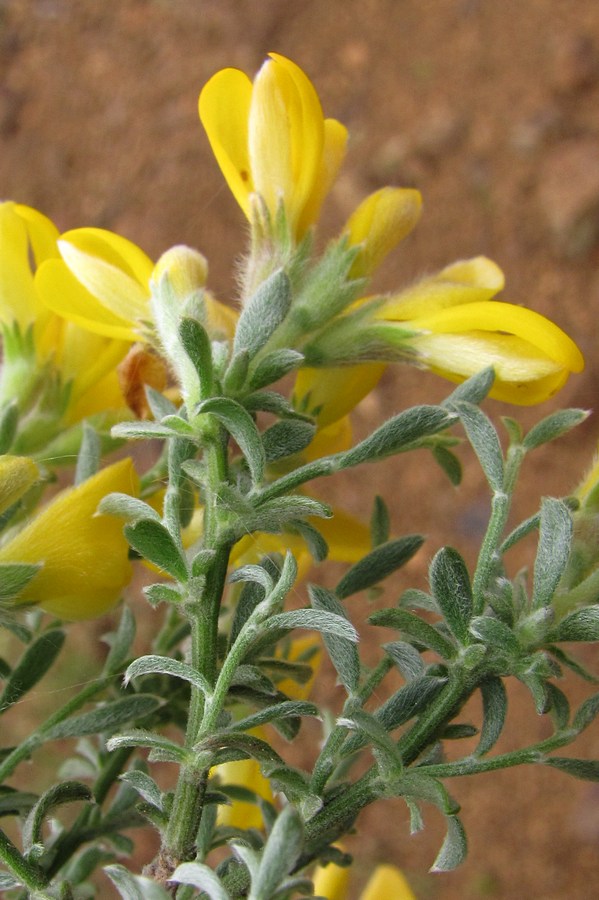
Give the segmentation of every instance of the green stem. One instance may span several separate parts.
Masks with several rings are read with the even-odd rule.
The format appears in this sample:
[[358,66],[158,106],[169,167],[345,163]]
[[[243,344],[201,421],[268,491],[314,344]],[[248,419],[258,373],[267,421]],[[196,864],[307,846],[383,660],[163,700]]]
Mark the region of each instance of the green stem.
[[512,494],[519,470],[525,455],[525,449],[520,445],[514,445],[508,449],[506,463],[503,490],[495,492],[492,499],[491,514],[479,556],[477,566],[473,580],[474,615],[482,615],[486,604],[486,593],[501,561],[501,555],[499,549],[506,526],[511,504]]
[[26,860],[17,848],[0,829],[0,858],[8,870],[38,898],[50,898],[49,894],[42,892],[48,883],[47,877],[43,871]]
[[[204,511],[204,534],[203,549],[215,550],[215,557],[201,585],[198,596],[193,595],[196,584],[194,578],[190,583],[190,592],[186,606],[191,626],[191,664],[211,685],[215,684],[218,658],[218,621],[228,566],[230,547],[219,545],[220,524],[219,493],[220,484],[228,480],[227,445],[224,433],[216,425],[205,450],[207,477]],[[201,818],[209,771],[205,764],[199,765],[194,761],[182,767],[175,792],[172,811],[164,838],[163,850],[168,866],[194,858],[196,837]],[[192,685],[185,744],[190,749],[195,745],[206,713],[204,693]]]
[[[335,726],[328,736],[315,764],[311,784],[312,791],[317,794],[321,794],[328,780],[334,772],[336,765],[336,757],[347,736],[347,728],[340,726]],[[363,685],[359,690],[355,698],[350,698],[345,702],[342,715],[349,714],[353,705],[358,701],[359,705],[363,706],[393,666],[393,662],[389,656],[385,655],[371,672]]]

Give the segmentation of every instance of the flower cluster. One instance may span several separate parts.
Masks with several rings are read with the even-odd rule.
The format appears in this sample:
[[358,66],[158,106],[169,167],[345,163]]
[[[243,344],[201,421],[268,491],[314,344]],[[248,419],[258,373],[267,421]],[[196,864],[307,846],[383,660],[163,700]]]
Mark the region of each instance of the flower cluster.
[[[286,897],[307,886],[295,873],[323,859],[313,878],[315,893],[332,900],[346,897],[347,872],[337,843],[366,803],[394,793],[407,799],[416,820],[420,799],[435,801],[449,821],[448,834],[463,849],[439,854],[447,867],[466,847],[453,802],[431,775],[438,759],[431,742],[470,726],[450,725],[451,717],[482,684],[484,711],[502,721],[483,727],[483,755],[503,728],[501,677],[508,671],[528,684],[541,711],[559,703],[559,691],[544,684],[557,671],[544,654],[557,640],[578,639],[582,626],[576,617],[554,628],[554,594],[570,609],[579,599],[592,604],[598,591],[597,554],[587,550],[597,531],[597,468],[579,490],[572,556],[555,551],[548,528],[569,548],[571,521],[568,504],[551,500],[520,532],[541,531],[533,598],[509,594],[501,569],[502,539],[518,465],[529,450],[574,426],[583,414],[570,411],[524,438],[510,419],[512,446],[505,459],[491,424],[477,406],[487,395],[514,404],[534,405],[551,398],[584,363],[579,349],[558,326],[536,312],[498,299],[505,281],[499,265],[483,256],[458,261],[390,293],[368,293],[375,269],[418,224],[422,202],[418,190],[388,186],[365,198],[320,255],[313,243],[319,212],[346,155],[347,131],[338,121],[325,117],[314,87],[296,63],[272,53],[253,80],[231,67],[215,74],[199,95],[199,113],[217,162],[250,227],[250,247],[241,267],[236,308],[212,295],[205,256],[179,244],[154,261],[130,240],[102,228],[83,227],[61,233],[41,212],[10,201],[0,204],[0,324],[3,344],[0,401],[0,615],[14,627],[20,612],[35,606],[61,620],[97,617],[114,608],[132,579],[132,558],[141,558],[158,580],[144,589],[151,604],[169,606],[155,652],[128,665],[125,681],[148,676],[148,692],[161,690],[167,677],[184,683],[166,703],[142,692],[126,697],[113,718],[100,706],[101,744],[94,763],[108,750],[150,747],[156,759],[180,765],[175,793],[164,794],[141,767],[125,773],[126,789],[144,798],[143,814],[160,827],[164,843],[155,870],[213,896]],[[445,547],[432,562],[430,595],[415,591],[414,603],[445,618],[432,626],[401,605],[370,620],[404,633],[372,673],[361,664],[355,646],[357,634],[341,602],[350,594],[372,588],[410,559],[424,540],[419,534],[391,540],[387,510],[379,497],[369,526],[324,502],[305,485],[316,478],[417,447],[429,447],[447,462],[450,428],[460,417],[495,496],[492,519],[473,584],[458,553]],[[355,445],[348,415],[375,387],[389,365],[408,363],[464,386],[446,404],[405,410]],[[312,775],[290,768],[269,743],[270,724],[292,740],[303,716],[319,715],[309,698],[324,646],[348,696],[342,715],[331,725]],[[333,590],[309,585],[310,607],[285,610],[285,599],[326,558],[353,566]],[[421,689],[371,715],[366,705],[393,666]],[[414,898],[401,871],[380,865],[361,896]],[[159,449],[141,476],[131,457],[104,461],[126,439],[160,441]],[[365,743],[371,744],[376,768],[348,788],[341,776]],[[216,877],[201,860],[228,841],[237,858]],[[447,690],[435,711],[407,732],[407,748],[390,735]],[[40,841],[32,840],[37,867],[43,817],[53,797],[34,806],[25,832],[39,827]],[[86,713],[73,730],[48,730],[56,738],[90,734]],[[105,743],[109,729],[135,720],[134,707],[142,725]],[[72,483],[46,498],[49,487],[72,462]],[[110,651],[120,677],[129,660],[118,639]],[[186,732],[181,744],[151,730],[167,724]],[[294,628],[321,630],[321,638],[288,638]],[[431,666],[419,657],[423,647],[443,660]],[[425,758],[425,764],[401,782],[411,762]],[[42,864],[20,886],[32,887]],[[110,782],[97,777],[96,793]],[[141,881],[125,893],[138,896]]]

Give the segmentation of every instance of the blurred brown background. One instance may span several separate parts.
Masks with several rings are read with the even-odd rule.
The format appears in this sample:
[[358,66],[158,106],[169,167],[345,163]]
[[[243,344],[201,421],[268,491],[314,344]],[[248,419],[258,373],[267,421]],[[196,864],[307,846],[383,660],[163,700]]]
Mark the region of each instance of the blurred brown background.
[[[416,231],[382,268],[376,286],[386,290],[461,258],[483,253],[495,259],[507,273],[506,298],[550,315],[578,341],[588,361],[585,374],[572,379],[559,398],[562,405],[594,407],[599,373],[595,350],[599,299],[599,7],[594,0],[256,0],[6,0],[0,4],[0,195],[39,207],[63,229],[94,224],[124,233],[154,256],[174,243],[186,242],[201,249],[211,261],[211,286],[223,300],[234,296],[232,264],[243,248],[245,224],[215,165],[197,118],[197,93],[216,69],[233,64],[253,74],[269,49],[291,56],[314,80],[326,114],[344,121],[351,133],[348,159],[325,208],[321,234],[334,233],[365,194],[387,183],[421,188],[425,213]],[[442,836],[442,825],[433,811],[424,834],[409,838],[405,808],[399,801],[371,808],[361,819],[354,880],[358,886],[378,859],[401,864],[420,898],[584,900],[595,896],[599,877],[599,787],[531,767],[449,785],[461,803],[472,850],[466,863],[454,874],[427,876]],[[416,455],[364,473],[358,493],[355,479],[322,490],[365,514],[376,491],[391,499],[395,532],[424,530],[431,539],[400,585],[425,585],[426,564],[441,542],[452,542],[471,559],[489,507],[486,487],[474,464],[457,494],[423,456]],[[574,435],[535,457],[525,469],[528,487],[514,514],[530,515],[542,493],[560,495],[573,488],[595,449],[597,426],[593,419]],[[449,387],[434,377],[409,369],[387,373],[377,395],[364,403],[357,416],[357,433],[410,403],[444,397]],[[547,734],[547,723],[535,717],[524,690],[513,690],[512,723],[503,750]],[[517,411],[489,402],[491,415],[515,414],[529,425],[550,409]],[[598,729],[585,735],[573,752],[598,755]],[[358,622],[367,614],[362,600],[350,604]]]

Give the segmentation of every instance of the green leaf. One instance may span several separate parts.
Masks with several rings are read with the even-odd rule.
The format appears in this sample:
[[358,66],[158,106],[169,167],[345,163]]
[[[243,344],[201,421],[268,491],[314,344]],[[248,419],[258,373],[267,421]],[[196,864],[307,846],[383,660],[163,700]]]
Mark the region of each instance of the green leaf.
[[547,686],[550,702],[550,707],[549,711],[554,722],[556,730],[560,731],[567,728],[570,720],[570,705],[567,696],[558,688],[549,681]]
[[208,866],[198,862],[187,862],[179,865],[175,870],[169,880],[182,884],[186,884],[191,885],[197,888],[211,900],[230,900],[230,896],[218,876],[213,869]]
[[121,781],[129,785],[148,803],[162,811],[162,794],[156,782],[146,773],[142,771],[133,769],[124,773],[119,776]]
[[25,851],[29,851],[34,844],[42,842],[42,828],[44,820],[49,813],[59,805],[80,801],[91,801],[93,796],[89,786],[75,781],[68,781],[54,785],[41,796],[29,814],[23,826],[22,840]]
[[[170,900],[171,895],[152,879],[142,876],[133,875],[127,868],[119,864],[106,865],[103,870],[115,886],[123,900]],[[214,900],[231,900],[227,894],[221,898],[216,896]]]
[[[341,682],[351,695],[357,690],[360,676],[360,661],[355,641],[325,632],[323,638],[329,655]],[[348,619],[345,609],[334,594],[322,587],[309,585],[308,589],[313,609],[324,610],[341,618]]]
[[145,384],[145,392],[150,410],[155,420],[159,422],[165,417],[171,415],[176,414],[177,408],[165,395]]
[[579,733],[587,728],[594,720],[599,713],[599,692],[584,701],[578,709],[573,720],[573,726]]
[[383,644],[383,649],[392,660],[407,681],[414,679],[423,675],[425,668],[422,658],[416,649],[410,643],[399,641]]
[[582,780],[594,781],[595,782],[599,781],[599,760],[588,760],[560,757],[548,757],[543,760],[544,764],[554,767],[565,773]]
[[390,731],[404,724],[418,714],[428,706],[446,685],[446,679],[427,675],[412,680],[398,690],[374,713],[386,730]]
[[460,808],[441,782],[429,775],[424,771],[408,770],[398,783],[398,796],[409,797],[415,800],[432,803],[446,816],[454,816]]
[[130,664],[124,675],[124,684],[127,685],[131,679],[148,674],[164,674],[182,679],[191,684],[208,696],[212,694],[212,687],[203,675],[184,662],[166,657],[154,655],[147,655],[137,659]]
[[453,659],[457,654],[457,647],[436,628],[419,617],[401,608],[392,608],[378,611],[369,617],[369,622],[374,625],[399,629],[414,642],[433,650],[444,659]]
[[138,721],[156,710],[161,706],[162,702],[159,698],[149,695],[138,694],[134,696],[122,698],[106,703],[89,712],[74,716],[59,723],[44,733],[45,739],[52,740],[82,736],[87,734],[106,733],[112,733],[123,724],[130,721]]
[[478,458],[491,489],[495,492],[503,491],[504,471],[503,457],[497,433],[489,418],[475,405],[461,401],[453,401],[452,406],[458,413],[469,440]]
[[495,744],[503,730],[507,712],[507,694],[502,681],[499,677],[490,676],[484,679],[480,684],[483,706],[483,719],[479,742],[475,752],[475,756],[482,756],[489,752]]
[[263,387],[273,384],[295,369],[300,367],[304,360],[304,355],[294,349],[279,349],[266,354],[258,361],[254,369],[250,374],[249,385],[251,390],[256,391]]
[[337,585],[335,592],[341,600],[353,594],[376,585],[410,560],[422,545],[424,537],[418,534],[414,534],[382,544],[376,547],[349,570]]
[[179,325],[179,336],[183,347],[197,373],[200,383],[202,395],[207,396],[211,393],[213,377],[212,366],[212,354],[210,338],[202,325],[197,319],[189,317],[183,317]]
[[17,702],[24,695],[36,685],[51,667],[62,648],[65,638],[65,632],[59,629],[53,629],[43,633],[27,648],[17,664],[13,669],[4,687],[0,700],[0,710],[3,710]]
[[290,803],[279,813],[262,853],[258,870],[256,877],[252,879],[252,895],[257,898],[272,898],[276,889],[286,876],[291,873],[295,864],[299,858],[303,847],[304,829],[302,821],[298,812]]
[[42,568],[44,564],[10,563],[0,563],[0,603],[12,601],[18,595]]
[[262,627],[270,631],[279,630],[291,630],[295,628],[303,628],[317,631],[330,635],[337,636],[355,642],[359,641],[359,636],[353,625],[345,618],[336,614],[314,609],[298,609],[276,614],[263,623]]
[[389,541],[390,527],[390,518],[388,508],[383,499],[380,495],[376,495],[374,501],[370,524],[371,537],[373,549]]
[[599,640],[599,605],[593,605],[573,612],[564,618],[555,628],[551,633],[550,640],[589,642]]
[[543,498],[541,509],[539,541],[534,567],[533,590],[533,603],[536,608],[550,605],[558,584],[568,562],[572,537],[572,520],[569,510],[563,501],[552,498]]
[[128,658],[135,635],[136,630],[135,619],[131,611],[128,606],[124,605],[123,608],[117,631],[103,636],[103,640],[110,645],[110,649],[103,667],[103,673],[106,675],[113,675],[119,673]]
[[310,444],[316,432],[316,426],[309,422],[291,419],[277,422],[263,433],[262,437],[266,460],[269,464],[273,462],[300,452]]
[[306,701],[289,700],[285,700],[271,706],[268,706],[261,710],[231,724],[230,731],[248,731],[256,727],[273,722],[279,719],[306,716],[320,718],[318,707],[313,704]]
[[142,520],[152,520],[160,522],[161,520],[160,516],[153,507],[141,500],[123,493],[118,492],[114,492],[105,496],[101,501],[98,507],[98,512],[103,514],[114,515],[124,519],[128,522],[133,523]]
[[437,857],[430,872],[444,872],[453,870],[462,863],[467,854],[467,841],[465,832],[461,821],[455,816],[451,816],[447,818],[447,825],[448,829],[445,839]]
[[376,461],[408,449],[419,440],[444,430],[456,421],[456,415],[438,406],[420,405],[407,410],[393,417],[377,429],[368,437],[346,452],[339,454],[340,468],[345,468],[363,463]]
[[446,447],[438,444],[432,448],[433,457],[449,479],[452,485],[457,486],[461,484],[462,478],[462,466],[458,457]]
[[162,523],[152,519],[144,519],[125,526],[124,531],[125,536],[131,546],[144,558],[180,582],[186,583],[188,579],[187,563],[169,531]]
[[234,400],[223,397],[214,397],[199,404],[197,413],[210,413],[215,416],[236,441],[248,464],[254,484],[260,484],[263,479],[266,460],[262,441],[257,428],[252,418],[245,408]]
[[4,405],[0,411],[0,455],[7,454],[10,450],[17,431],[19,415],[18,404],[13,400]]
[[256,291],[245,304],[238,321],[234,341],[234,354],[245,349],[251,359],[265,345],[274,332],[284,320],[291,305],[292,296],[289,278],[283,270],[279,269],[262,282]]
[[297,534],[302,538],[315,562],[322,562],[327,558],[329,550],[327,542],[318,530],[309,522],[302,520],[295,520],[291,519],[287,524],[286,531]]
[[511,655],[517,655],[520,651],[520,646],[513,632],[500,620],[491,616],[477,616],[471,622],[469,628],[470,632],[479,640],[488,646],[495,647]]
[[157,439],[165,439],[177,436],[177,433],[171,429],[157,422],[147,421],[119,422],[111,428],[111,435],[115,438],[122,438],[127,440],[142,439],[146,440]]
[[215,754],[214,764],[218,765],[231,759],[254,758],[268,771],[273,766],[277,768],[285,765],[284,761],[276,751],[265,741],[253,735],[239,732],[225,731],[215,733],[205,737],[194,746],[194,750],[200,752],[205,750]]
[[223,384],[223,389],[226,394],[235,394],[242,391],[246,382],[248,376],[250,361],[248,350],[243,349],[233,354],[222,380]]
[[91,476],[96,474],[99,468],[102,450],[99,435],[89,423],[84,421],[82,439],[77,459],[74,480],[74,485],[80,485]]
[[534,449],[561,436],[580,424],[588,417],[589,412],[579,409],[563,409],[551,414],[532,428],[525,437],[522,443],[526,450]]
[[456,638],[461,644],[469,644],[469,636],[468,627],[473,613],[473,601],[471,584],[466,565],[458,551],[450,547],[443,547],[434,557],[429,570],[429,578],[433,593],[449,627]]
[[495,380],[495,373],[492,366],[482,370],[458,386],[449,396],[444,402],[444,405],[451,406],[457,402],[466,402],[472,404],[479,405],[486,398],[492,387]]
[[159,756],[161,761],[167,761],[185,764],[189,762],[187,751],[182,747],[162,735],[141,728],[137,728],[125,733],[112,736],[107,742],[107,750],[112,751],[125,747],[140,747],[152,750],[150,756],[157,760]]
[[402,769],[402,759],[395,742],[379,719],[375,716],[362,709],[358,708],[353,710],[347,715],[342,716],[336,721],[338,726],[347,727],[361,732],[367,743],[377,750],[380,755],[378,761],[382,776],[397,775]]

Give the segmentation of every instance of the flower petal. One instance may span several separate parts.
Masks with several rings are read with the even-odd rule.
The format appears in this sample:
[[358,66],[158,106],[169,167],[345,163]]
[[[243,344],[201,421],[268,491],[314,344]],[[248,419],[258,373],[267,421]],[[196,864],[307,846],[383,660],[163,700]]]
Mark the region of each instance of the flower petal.
[[245,73],[237,69],[227,68],[216,73],[206,84],[200,94],[199,101],[199,114],[217,162],[235,198],[248,219],[250,215],[249,196],[255,189],[249,160],[248,143],[248,125],[252,92],[252,83]]

